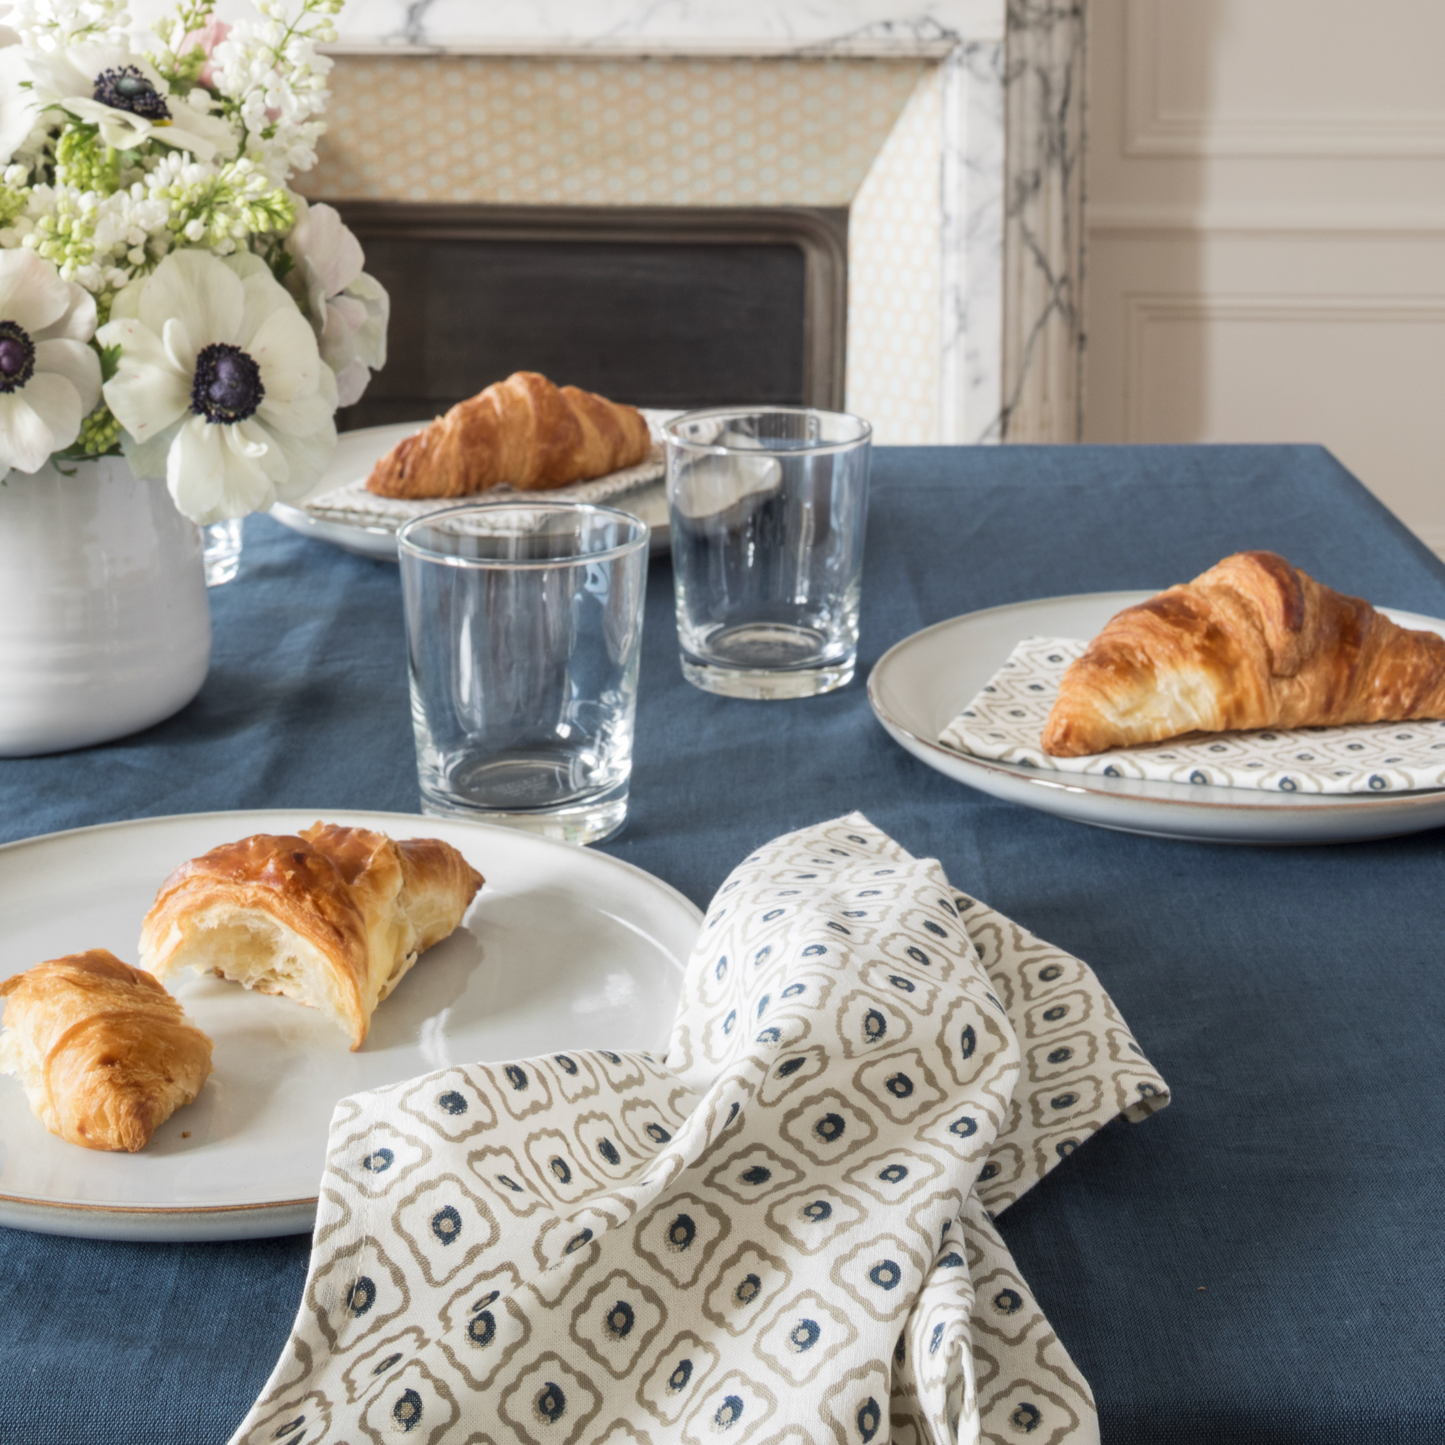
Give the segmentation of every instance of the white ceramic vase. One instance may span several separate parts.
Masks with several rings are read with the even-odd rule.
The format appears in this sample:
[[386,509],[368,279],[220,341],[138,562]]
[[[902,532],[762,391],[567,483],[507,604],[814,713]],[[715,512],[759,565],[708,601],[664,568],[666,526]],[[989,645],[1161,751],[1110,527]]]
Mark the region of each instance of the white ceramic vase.
[[137,479],[124,459],[105,458],[66,467],[67,475],[50,465],[31,476],[13,471],[0,483],[0,756],[20,757],[78,748],[125,736],[169,717],[197,695],[208,671],[211,631],[199,529],[177,512],[163,482]]

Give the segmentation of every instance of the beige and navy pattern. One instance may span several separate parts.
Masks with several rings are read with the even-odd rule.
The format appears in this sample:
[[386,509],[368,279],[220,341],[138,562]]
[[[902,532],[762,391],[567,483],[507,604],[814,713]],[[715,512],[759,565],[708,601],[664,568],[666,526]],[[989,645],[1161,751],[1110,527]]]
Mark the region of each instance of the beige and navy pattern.
[[592,1051],[449,1069],[341,1102],[334,1119],[306,1293],[289,1344],[235,1445],[345,1445],[402,1440],[421,1445],[702,1445],[711,1442],[939,1445],[957,1441],[1093,1442],[1099,1437],[1091,1394],[1012,1263],[991,1218],[1113,1117],[1141,1120],[1169,1095],[1091,971],[950,886],[936,861],[914,859],[857,814],[778,839],[741,864],[717,895],[692,954],[667,1056]]
[[939,735],[941,744],[972,756],[1063,772],[1292,793],[1341,794],[1396,792],[1445,787],[1445,721],[1435,720],[1337,727],[1210,734],[1076,758],[1055,758],[1041,751],[1040,738],[1066,668],[1089,646],[1081,640],[1035,637],[1021,642],[985,687]]

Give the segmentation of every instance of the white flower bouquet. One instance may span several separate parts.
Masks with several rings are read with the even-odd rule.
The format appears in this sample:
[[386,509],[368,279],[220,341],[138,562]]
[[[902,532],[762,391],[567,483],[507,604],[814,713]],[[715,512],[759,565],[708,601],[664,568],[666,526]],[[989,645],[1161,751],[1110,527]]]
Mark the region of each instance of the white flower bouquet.
[[227,24],[213,16],[212,0],[182,0],[175,15],[157,24],[152,44],[130,24],[124,0],[24,0],[0,12],[0,288],[0,475],[122,454],[139,477],[165,478],[178,510],[201,525],[234,518],[306,491],[325,468],[336,445],[334,410],[357,400],[384,359],[389,297],[363,267],[362,248],[331,207],[307,202],[288,187],[293,174],[314,165],[330,61],[316,47],[335,38],[333,19],[345,0],[257,0],[260,19]]

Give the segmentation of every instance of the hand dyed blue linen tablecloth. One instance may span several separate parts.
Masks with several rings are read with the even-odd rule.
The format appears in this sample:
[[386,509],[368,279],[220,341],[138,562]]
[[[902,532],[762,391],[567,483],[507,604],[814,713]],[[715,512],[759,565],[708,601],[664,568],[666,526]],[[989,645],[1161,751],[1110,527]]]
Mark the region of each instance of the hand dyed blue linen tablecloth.
[[[1047,595],[1164,586],[1193,576],[1235,549],[1274,548],[1327,584],[1383,604],[1445,617],[1445,568],[1319,448],[1016,448],[883,449],[876,454],[858,679],[829,697],[767,705],[705,696],[680,678],[668,564],[655,560],[650,580],[630,824],[605,850],[648,869],[704,904],[732,866],[766,838],[858,808],[915,855],[937,855],[952,881],[1092,965],[1174,1090],[1174,1104],[1143,1130],[1112,1125],[999,1220],[1020,1267],[1096,1395],[1104,1445],[1415,1442],[1445,1438],[1445,1162],[1444,846],[1440,832],[1360,845],[1274,850],[1169,842],[1088,829],[995,800],[945,780],[895,747],[873,719],[863,690],[868,669],[890,644],[926,625],[975,609]],[[66,756],[0,762],[0,839],[143,815],[235,808],[418,808],[397,572],[252,518],[239,581],[212,594],[216,649],[206,688],[180,716],[131,740]],[[226,1440],[264,1381],[287,1335],[304,1280],[307,1238],[190,1246],[96,1243],[0,1230],[0,1445],[209,1445]]]

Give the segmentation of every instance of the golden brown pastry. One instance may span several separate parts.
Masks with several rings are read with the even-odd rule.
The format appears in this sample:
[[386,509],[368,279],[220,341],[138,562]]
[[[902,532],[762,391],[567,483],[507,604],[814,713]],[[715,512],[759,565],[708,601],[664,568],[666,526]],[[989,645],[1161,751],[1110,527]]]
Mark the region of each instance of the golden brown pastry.
[[212,1040],[187,1020],[179,1003],[149,974],[128,966],[106,950],[92,950],[43,963],[0,984],[0,997],[5,997],[5,1031],[0,1036],[0,1070],[20,1078],[33,1112],[50,1133],[89,1149],[136,1152],[177,1108],[192,1102],[211,1073]]
[[592,479],[642,462],[652,449],[646,419],[634,408],[570,386],[559,388],[537,372],[518,372],[457,405],[421,431],[404,439],[377,462],[366,484],[369,491],[384,496],[405,499],[463,497],[503,484],[522,490],[547,489]]
[[1271,551],[1236,553],[1187,584],[1174,587],[1115,616],[1066,672],[1043,734],[1042,749],[1053,756],[1080,756],[1190,733],[1335,725],[1445,717],[1445,638],[1399,627],[1363,600],[1333,592]]
[[181,967],[217,974],[263,993],[279,993],[327,1012],[358,1049],[366,1038],[372,1014],[424,951],[455,930],[484,880],[454,848],[436,839],[395,842],[381,832],[318,823],[298,836],[257,835],[221,846],[180,866],[163,884],[141,930],[140,963],[160,978]]

